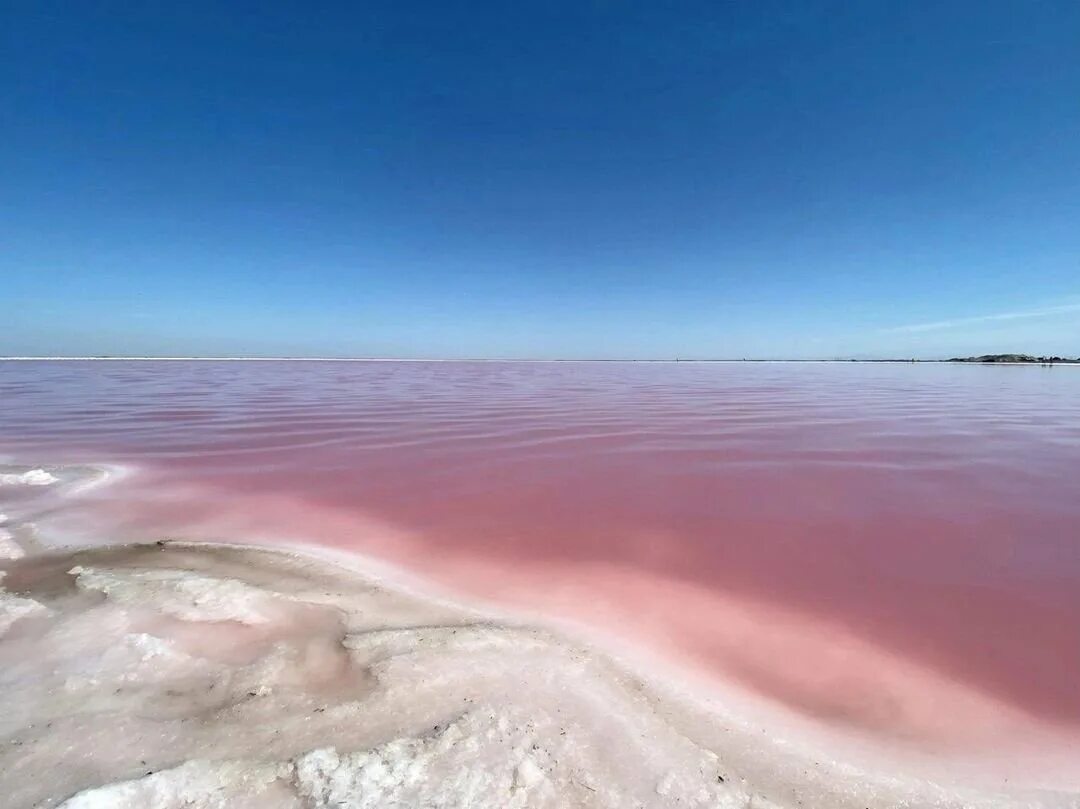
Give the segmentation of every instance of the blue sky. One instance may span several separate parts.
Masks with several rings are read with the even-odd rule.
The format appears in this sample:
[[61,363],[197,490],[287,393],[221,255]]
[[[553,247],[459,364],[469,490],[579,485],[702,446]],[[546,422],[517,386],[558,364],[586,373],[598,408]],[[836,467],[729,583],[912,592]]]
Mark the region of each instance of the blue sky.
[[157,3],[17,1],[5,13],[0,78],[0,354],[68,354],[569,357],[740,357],[933,356],[1001,351],[1080,354],[1080,2],[707,2],[661,3],[573,2]]

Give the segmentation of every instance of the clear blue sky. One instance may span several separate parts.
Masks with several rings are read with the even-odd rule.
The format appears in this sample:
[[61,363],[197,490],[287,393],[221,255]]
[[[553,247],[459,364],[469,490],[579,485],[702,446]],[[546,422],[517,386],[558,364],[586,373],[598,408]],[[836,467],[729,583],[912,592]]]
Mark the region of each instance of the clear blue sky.
[[1080,354],[1080,6],[1079,2],[810,2],[573,2],[145,3],[18,1],[7,4],[0,36],[0,354],[127,354],[560,357],[734,357],[933,356],[1008,350]]

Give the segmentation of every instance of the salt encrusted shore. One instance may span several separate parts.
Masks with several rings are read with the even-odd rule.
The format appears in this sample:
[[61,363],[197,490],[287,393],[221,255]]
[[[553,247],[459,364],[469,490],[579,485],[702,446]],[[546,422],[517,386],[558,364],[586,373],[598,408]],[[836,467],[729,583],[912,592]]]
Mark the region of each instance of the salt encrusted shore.
[[647,681],[606,656],[542,628],[486,618],[468,610],[402,592],[331,562],[290,552],[236,546],[155,543],[32,556],[0,563],[0,789],[6,809],[50,808],[187,809],[303,807],[861,807],[1079,806],[1076,795],[1060,793],[988,793],[951,789],[920,780],[873,775],[785,743],[670,688]]

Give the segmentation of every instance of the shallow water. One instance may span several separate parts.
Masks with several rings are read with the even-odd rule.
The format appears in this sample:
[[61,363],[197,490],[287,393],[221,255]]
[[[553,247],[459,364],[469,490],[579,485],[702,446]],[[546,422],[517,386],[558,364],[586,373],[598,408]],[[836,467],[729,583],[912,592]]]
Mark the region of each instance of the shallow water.
[[725,682],[733,682],[825,724],[928,750],[993,750],[1080,731],[1080,369],[889,364],[145,362],[0,362],[0,454],[26,465],[118,463],[136,474],[80,496],[77,510],[43,511],[40,498],[5,486],[0,511],[35,516],[42,536],[150,538],[162,535],[311,541],[384,558],[460,594],[583,621]]

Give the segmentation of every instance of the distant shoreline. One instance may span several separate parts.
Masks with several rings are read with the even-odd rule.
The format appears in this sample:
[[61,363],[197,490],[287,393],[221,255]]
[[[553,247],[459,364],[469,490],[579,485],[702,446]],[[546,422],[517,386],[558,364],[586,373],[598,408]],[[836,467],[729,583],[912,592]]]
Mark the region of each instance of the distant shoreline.
[[1027,355],[984,355],[977,357],[961,357],[941,359],[901,359],[897,358],[871,359],[842,358],[834,359],[646,359],[606,358],[574,359],[526,358],[401,358],[379,357],[212,357],[178,356],[159,357],[151,356],[16,356],[0,357],[0,361],[25,362],[37,361],[60,362],[100,362],[123,361],[160,362],[283,362],[428,363],[624,363],[647,364],[743,364],[747,363],[766,364],[806,363],[843,364],[859,363],[894,364],[942,364],[1031,365],[1080,365],[1080,358],[1052,357],[1035,357]]
[[1016,354],[994,354],[971,357],[958,357],[947,360],[948,362],[961,363],[992,364],[1026,364],[1055,365],[1059,364],[1070,365],[1080,364],[1080,358],[1072,358],[1057,356],[1039,356]]

